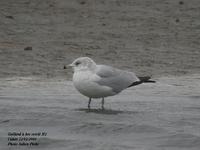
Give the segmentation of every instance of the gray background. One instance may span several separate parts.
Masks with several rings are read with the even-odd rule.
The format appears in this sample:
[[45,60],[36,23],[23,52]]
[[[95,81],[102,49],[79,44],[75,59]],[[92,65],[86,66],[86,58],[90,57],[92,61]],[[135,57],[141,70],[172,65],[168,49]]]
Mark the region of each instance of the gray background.
[[[184,1],[174,0],[41,0],[0,0],[0,7],[0,77],[17,76],[28,76],[61,77],[68,75],[70,71],[63,72],[62,68],[64,64],[68,64],[74,59],[81,56],[86,56],[91,57],[99,63],[103,63],[121,68],[125,68],[135,72],[140,75],[145,74],[155,75],[166,74],[181,75],[187,73],[197,73],[200,69],[199,59],[200,55],[200,2],[197,0]],[[26,46],[31,46],[33,50],[27,51],[23,51]]]

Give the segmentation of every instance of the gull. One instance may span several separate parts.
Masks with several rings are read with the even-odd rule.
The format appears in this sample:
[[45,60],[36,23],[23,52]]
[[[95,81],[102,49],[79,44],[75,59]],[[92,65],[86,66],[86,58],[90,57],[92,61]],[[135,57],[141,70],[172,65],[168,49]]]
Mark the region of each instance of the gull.
[[[92,98],[102,98],[101,105],[102,111],[104,108],[104,98],[106,97],[115,95],[128,88],[134,86],[147,82],[156,82],[151,80],[150,81],[150,77],[136,77],[135,73],[111,67],[112,66],[103,65],[99,65],[94,62],[91,58],[87,57],[80,57],[76,59],[69,65],[68,66],[73,68],[74,72],[73,77],[73,83],[75,87],[80,93],[89,98],[88,105],[88,109],[90,109],[90,105]],[[63,69],[66,69],[65,65]]]

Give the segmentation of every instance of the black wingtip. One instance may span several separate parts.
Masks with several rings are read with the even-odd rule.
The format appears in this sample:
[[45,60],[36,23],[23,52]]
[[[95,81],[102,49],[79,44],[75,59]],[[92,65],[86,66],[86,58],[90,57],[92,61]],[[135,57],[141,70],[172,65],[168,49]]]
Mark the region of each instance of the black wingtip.
[[144,82],[142,83],[156,83],[156,81],[152,80],[148,80]]
[[127,87],[131,87],[134,86],[144,83],[154,83],[157,81],[151,80],[150,81],[151,77],[150,76],[146,76],[144,77],[138,77],[140,81],[133,82],[130,86]]
[[143,77],[138,77],[142,83],[148,83],[146,82],[151,83],[155,83],[157,81],[149,80],[152,78],[149,76],[145,76]]

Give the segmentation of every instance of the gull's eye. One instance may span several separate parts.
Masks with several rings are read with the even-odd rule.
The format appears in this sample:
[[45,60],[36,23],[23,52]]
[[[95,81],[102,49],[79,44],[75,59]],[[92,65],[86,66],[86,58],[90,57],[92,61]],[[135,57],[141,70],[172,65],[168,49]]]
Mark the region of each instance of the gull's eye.
[[82,63],[78,61],[74,64],[77,66]]

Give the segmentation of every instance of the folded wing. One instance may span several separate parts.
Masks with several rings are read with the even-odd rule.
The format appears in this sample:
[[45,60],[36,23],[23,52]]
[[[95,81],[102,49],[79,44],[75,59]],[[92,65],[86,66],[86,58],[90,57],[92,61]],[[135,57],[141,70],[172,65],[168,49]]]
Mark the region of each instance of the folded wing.
[[112,88],[113,92],[114,92],[118,93],[127,88],[134,82],[139,81],[138,77],[132,72],[125,71],[108,66],[104,65],[97,65],[97,67],[95,71],[96,75],[100,77],[100,79],[96,81],[94,81],[101,85],[107,86]]

